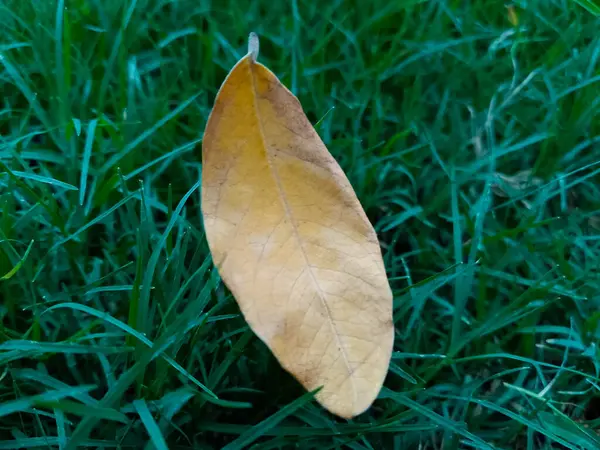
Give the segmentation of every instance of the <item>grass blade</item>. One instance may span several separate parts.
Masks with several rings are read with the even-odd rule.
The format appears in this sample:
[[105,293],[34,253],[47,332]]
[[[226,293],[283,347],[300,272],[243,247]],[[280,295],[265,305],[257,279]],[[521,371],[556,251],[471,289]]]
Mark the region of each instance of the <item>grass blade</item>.
[[478,446],[478,448],[493,450],[495,448],[470,432],[466,428],[447,418],[442,416],[426,407],[402,394],[394,392],[386,388],[382,392],[382,398],[389,398],[404,406],[413,410],[426,417],[441,427],[464,437]]
[[14,276],[22,266],[27,258],[32,248],[34,241],[35,240],[31,240],[31,241],[25,252],[23,256],[11,270],[1,277],[0,276],[0,280],[7,280]]
[[127,417],[122,413],[111,408],[106,408],[95,405],[83,404],[67,400],[61,400],[59,401],[43,401],[37,402],[37,406],[56,409],[66,413],[81,416],[92,416],[99,419],[119,422],[127,424],[129,421]]
[[49,251],[50,252],[59,247],[65,243],[73,239],[86,230],[96,224],[100,222],[112,214],[116,210],[118,209],[130,200],[136,196],[132,193],[124,198],[95,218],[68,236],[60,240],[53,245]]
[[84,203],[87,185],[87,180],[91,155],[95,136],[95,132],[98,120],[93,118],[89,123],[87,128],[86,135],[86,139],[83,156],[81,168],[79,198],[79,203],[81,207]]
[[87,393],[96,388],[96,386],[80,386],[76,387],[72,387],[45,392],[45,393],[29,397],[24,397],[17,400],[7,402],[0,404],[0,418],[16,412],[22,412],[40,403],[52,401],[58,401],[68,397],[75,397],[81,394]]
[[600,16],[600,5],[594,0],[573,0],[577,3],[583,7],[588,11],[594,15],[596,16]]
[[118,153],[112,156],[99,170],[100,173],[105,174],[140,144],[147,139],[163,126],[179,114],[195,101],[199,94],[199,93],[192,96],[183,102],[176,108],[157,122],[157,123],[147,130],[142,133]]
[[19,171],[12,171],[12,174],[20,178],[27,179],[38,182],[51,185],[69,190],[73,190],[77,191],[78,189],[77,187],[72,185],[52,178],[39,175],[31,173]]
[[183,145],[155,159],[151,161],[139,168],[123,176],[123,180],[128,180],[136,176],[142,172],[167,159],[187,152],[193,150],[196,145],[202,141],[202,138],[199,138]]
[[93,353],[114,354],[133,351],[132,348],[125,347],[93,346],[68,343],[60,343],[29,341],[8,341],[0,344],[0,351],[8,351],[12,350],[29,352],[33,351],[39,354],[48,353],[54,353],[87,354]]
[[149,410],[146,403],[143,399],[134,400],[133,404],[139,415],[154,445],[157,450],[169,450],[167,444],[157,424]]
[[295,400],[291,403],[282,408],[277,412],[242,434],[235,440],[224,447],[223,450],[243,450],[270,430],[276,426],[287,417],[293,414],[298,410],[312,401],[318,390],[306,393],[301,397]]
[[[151,349],[157,349],[156,344],[149,340],[142,334],[121,321],[112,317],[108,314],[83,305],[72,303],[64,303],[62,304],[54,305],[46,310],[46,312],[61,308],[68,308],[85,312],[101,319],[121,329],[130,335],[134,337]],[[215,399],[218,398],[212,391],[190,374],[179,364],[167,355],[161,354],[160,355],[163,359],[176,370],[183,375],[211,397]]]

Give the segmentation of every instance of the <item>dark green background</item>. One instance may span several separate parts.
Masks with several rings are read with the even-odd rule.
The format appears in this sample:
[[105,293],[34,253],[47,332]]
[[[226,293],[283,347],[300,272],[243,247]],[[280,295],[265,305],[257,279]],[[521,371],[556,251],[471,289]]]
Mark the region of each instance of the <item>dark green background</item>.
[[[600,449],[598,337],[600,229],[599,19],[572,1],[399,0],[333,1],[3,0],[0,7],[0,275],[12,274],[0,282],[0,448],[87,446],[97,448],[233,448],[468,449]],[[250,30],[261,36],[260,59],[298,96],[311,121],[348,176],[379,235],[395,298],[396,343],[391,368],[380,398],[367,413],[350,422],[335,419],[310,400],[247,327],[236,304],[212,266],[202,228],[198,188],[202,134],[215,94],[228,71],[245,52]]]

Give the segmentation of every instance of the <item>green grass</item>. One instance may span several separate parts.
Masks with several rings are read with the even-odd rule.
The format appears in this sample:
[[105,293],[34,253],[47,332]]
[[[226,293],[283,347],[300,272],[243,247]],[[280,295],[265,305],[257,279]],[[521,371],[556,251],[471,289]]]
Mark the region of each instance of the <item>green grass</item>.
[[[151,0],[3,0],[0,9],[0,448],[121,448],[518,449],[600,449],[600,123],[600,19],[571,0],[513,1],[511,17],[505,2],[478,0],[267,1]],[[319,407],[251,332],[211,263],[202,227],[199,188],[202,132],[220,82],[244,51],[250,30],[261,36],[261,58],[298,96],[312,122],[349,177],[381,239],[387,269],[394,291],[395,351],[384,389],[370,411],[351,421],[338,420]]]

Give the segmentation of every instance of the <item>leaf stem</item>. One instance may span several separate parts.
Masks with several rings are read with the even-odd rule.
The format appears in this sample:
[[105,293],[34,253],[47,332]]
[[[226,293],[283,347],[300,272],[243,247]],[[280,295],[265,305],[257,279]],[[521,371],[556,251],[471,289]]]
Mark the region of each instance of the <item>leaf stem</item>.
[[256,62],[258,57],[259,51],[259,40],[258,36],[255,32],[251,32],[249,35],[248,42],[248,52],[251,58],[252,62]]

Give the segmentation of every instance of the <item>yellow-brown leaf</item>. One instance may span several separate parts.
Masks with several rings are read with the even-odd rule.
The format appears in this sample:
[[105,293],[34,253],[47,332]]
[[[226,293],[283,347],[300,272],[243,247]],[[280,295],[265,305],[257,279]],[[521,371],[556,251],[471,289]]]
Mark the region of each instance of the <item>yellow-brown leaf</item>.
[[328,410],[342,417],[350,418],[366,410],[377,396],[387,372],[393,344],[392,298],[377,237],[344,173],[331,155],[306,117],[298,100],[266,67],[256,62],[256,51],[251,51],[234,66],[220,89],[203,137],[202,207],[207,238],[214,262],[251,328],[270,349],[284,368],[296,377],[307,390],[323,386],[316,399]]

